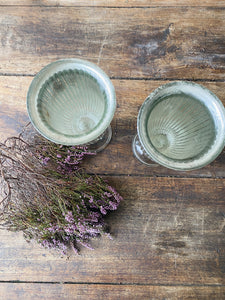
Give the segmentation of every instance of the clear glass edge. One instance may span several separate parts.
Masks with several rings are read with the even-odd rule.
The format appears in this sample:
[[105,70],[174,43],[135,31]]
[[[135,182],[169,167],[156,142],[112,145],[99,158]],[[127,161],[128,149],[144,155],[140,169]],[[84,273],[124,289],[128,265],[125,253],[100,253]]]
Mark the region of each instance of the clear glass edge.
[[[140,143],[146,152],[150,159],[161,165],[174,170],[183,171],[187,171],[192,170],[199,169],[209,164],[218,157],[218,155],[222,152],[225,145],[225,109],[222,103],[218,97],[214,93],[204,86],[193,82],[180,80],[182,81],[175,81],[162,85],[157,88],[151,93],[147,97],[141,107],[138,114],[137,121],[137,131]],[[220,141],[216,149],[213,150],[210,159],[207,158],[210,151],[207,153],[207,157],[205,159],[204,155],[198,160],[190,162],[191,161],[183,162],[177,162],[173,160],[167,159],[161,155],[157,155],[156,151],[152,146],[151,148],[152,152],[149,152],[144,141],[139,125],[141,116],[144,110],[146,105],[162,90],[172,86],[177,85],[181,85],[182,84],[190,86],[195,86],[196,88],[200,88],[211,95],[216,103],[220,109],[220,116],[222,113],[224,122],[222,122],[221,134]],[[202,163],[198,162],[202,161]]]
[[[53,142],[58,144],[69,145],[84,145],[96,140],[105,130],[109,127],[114,115],[116,108],[116,98],[115,89],[109,77],[103,70],[93,63],[82,59],[74,58],[65,58],[50,63],[44,67],[36,74],[31,83],[28,90],[26,102],[28,115],[31,122],[35,129],[43,136],[47,139]],[[57,139],[57,134],[51,131],[44,126],[38,126],[37,121],[38,117],[37,112],[35,109],[35,105],[32,106],[33,99],[31,96],[31,94],[37,84],[41,87],[44,82],[44,76],[48,77],[53,75],[56,72],[52,72],[46,76],[50,68],[65,63],[71,63],[76,64],[82,66],[88,67],[97,74],[109,89],[110,102],[111,106],[109,112],[110,110],[110,117],[102,123],[100,128],[90,134],[85,135],[82,140],[79,136],[79,138],[64,137],[63,139]],[[36,99],[34,100],[35,104],[36,104]]]

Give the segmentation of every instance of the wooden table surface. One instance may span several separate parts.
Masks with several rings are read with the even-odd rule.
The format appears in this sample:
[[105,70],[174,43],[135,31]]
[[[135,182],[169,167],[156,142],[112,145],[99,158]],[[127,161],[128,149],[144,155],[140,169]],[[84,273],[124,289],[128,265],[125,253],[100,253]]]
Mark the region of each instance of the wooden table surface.
[[26,109],[26,96],[29,85],[35,74],[47,64],[60,58],[73,57],[86,59],[99,65],[110,77],[115,87],[117,98],[117,109],[112,123],[113,133],[112,141],[107,148],[85,164],[87,171],[104,176],[123,196],[124,200],[117,211],[111,213],[108,219],[115,240],[103,237],[93,241],[94,251],[83,249],[80,256],[72,255],[69,259],[62,257],[42,248],[34,243],[26,243],[21,233],[0,231],[0,300],[25,299],[196,299],[225,299],[225,151],[211,164],[199,170],[184,172],[173,171],[155,164],[151,167],[144,166],[133,157],[131,146],[132,139],[136,131],[136,121],[139,108],[149,93],[162,84],[176,80],[190,80],[204,85],[216,94],[225,105],[225,0],[205,0],[201,1],[187,0],[111,0],[80,1],[64,0],[0,0],[0,141],[19,132],[28,120]]

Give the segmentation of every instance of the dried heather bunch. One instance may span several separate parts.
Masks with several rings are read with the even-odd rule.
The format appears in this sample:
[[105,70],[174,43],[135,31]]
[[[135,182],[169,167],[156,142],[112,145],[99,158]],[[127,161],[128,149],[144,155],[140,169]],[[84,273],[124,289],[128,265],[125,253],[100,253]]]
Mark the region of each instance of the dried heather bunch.
[[[71,247],[75,252],[79,252],[79,244],[91,248],[89,243],[90,239],[98,236],[103,233],[107,233],[107,227],[103,216],[110,210],[116,210],[122,198],[117,191],[101,178],[97,176],[90,176],[83,172],[76,172],[77,164],[72,161],[80,158],[81,152],[85,155],[88,153],[87,149],[80,148],[76,156],[75,149],[70,147],[54,145],[48,142],[43,144],[38,143],[36,148],[33,142],[31,146],[20,138],[11,138],[5,143],[0,145],[1,192],[3,196],[1,203],[1,214],[0,219],[4,222],[3,226],[9,230],[18,231],[23,231],[26,240],[34,239],[44,247],[49,248],[58,249],[65,255]],[[49,157],[48,161],[45,157]]]

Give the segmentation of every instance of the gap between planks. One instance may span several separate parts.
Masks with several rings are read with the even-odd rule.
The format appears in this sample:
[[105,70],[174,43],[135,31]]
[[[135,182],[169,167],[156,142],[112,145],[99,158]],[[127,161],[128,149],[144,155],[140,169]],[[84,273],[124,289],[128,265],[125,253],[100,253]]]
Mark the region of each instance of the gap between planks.
[[118,283],[104,282],[80,282],[64,281],[66,282],[58,281],[52,281],[54,282],[48,281],[22,281],[16,280],[2,281],[1,279],[0,284],[6,284],[11,283],[24,284],[50,284],[55,285],[53,284],[78,285],[97,285],[124,286],[144,286],[163,287],[225,287],[225,284],[168,284],[159,284],[152,284],[136,283],[122,282]]
[[[110,79],[113,80],[118,80],[143,81],[181,81],[200,82],[225,82],[225,80],[223,79],[212,79],[196,78],[192,80],[193,79],[187,78],[175,78],[177,77],[171,78],[159,78],[149,77],[151,78],[145,77],[125,77],[111,76]],[[33,77],[37,74],[31,74],[13,73],[0,73],[0,77]]]
[[56,5],[58,4],[52,5],[44,5],[36,4],[38,5],[32,4],[7,4],[0,4],[0,7],[30,7],[49,8],[97,8],[116,9],[137,9],[156,8],[198,8],[217,9],[224,10],[225,6],[202,5],[197,5],[199,6],[193,5],[164,5],[158,5],[134,6],[117,6],[97,5]]

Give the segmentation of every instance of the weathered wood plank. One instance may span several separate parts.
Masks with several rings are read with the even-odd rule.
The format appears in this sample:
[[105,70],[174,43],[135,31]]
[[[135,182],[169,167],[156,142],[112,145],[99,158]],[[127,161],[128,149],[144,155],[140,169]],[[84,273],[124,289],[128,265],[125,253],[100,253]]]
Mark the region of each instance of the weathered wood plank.
[[28,121],[28,116],[26,110],[26,96],[29,86],[31,82],[32,78],[26,77],[8,77],[0,76],[0,125],[1,129],[0,134],[0,139],[2,143],[6,138],[16,134],[21,131],[21,129]]
[[[150,168],[140,163],[133,156],[131,148],[132,139],[136,132],[136,121],[138,110],[142,103],[149,93],[162,84],[164,84],[168,81],[120,80],[113,80],[117,96],[117,109],[112,123],[113,131],[113,137],[111,142],[106,149],[96,156],[91,158],[84,163],[88,171],[93,173],[118,175],[121,174],[131,174],[151,176],[172,176],[191,177],[195,176],[212,177],[225,177],[225,151],[213,162],[209,165],[199,170],[188,172],[179,172],[167,169],[160,166],[154,165]],[[0,140],[2,141],[9,136],[17,134],[28,121],[26,109],[26,96],[29,85],[33,77],[0,76],[0,127],[1,125]],[[202,82],[202,84],[215,93],[225,105],[225,82]]]
[[92,300],[100,300],[104,299],[111,300],[135,300],[139,299],[143,300],[156,299],[161,300],[165,299],[188,300],[216,300],[225,298],[225,287],[216,286],[210,287],[209,286],[203,287],[199,287],[193,286],[189,287],[179,286],[141,286],[119,285],[102,285],[96,284],[92,285],[84,284],[51,284],[17,283],[0,283],[0,292],[2,299],[7,300],[15,300],[13,299],[21,300],[38,299],[42,298],[46,300],[64,300],[64,299],[68,300],[72,299],[81,300],[91,299]]
[[112,77],[162,78],[167,79],[175,78],[204,79],[225,79],[224,38],[225,21],[224,11],[217,8],[207,7],[174,7],[130,8],[80,7],[3,7],[0,12],[0,58],[1,62],[0,73],[21,74],[35,74],[41,67],[54,60],[66,57],[77,57],[89,59],[99,64]]
[[224,0],[206,0],[198,2],[191,0],[169,0],[165,1],[159,0],[82,0],[75,0],[77,1],[71,0],[0,0],[0,5],[12,5],[20,6],[18,5],[27,6],[75,6],[89,6],[87,7],[93,6],[116,7],[138,7],[161,6],[195,6],[200,7],[204,6],[225,7],[225,3]]
[[125,198],[118,211],[113,212],[107,219],[115,240],[110,240],[105,237],[93,241],[94,251],[83,249],[80,256],[71,256],[69,260],[57,256],[33,243],[27,245],[21,234],[4,231],[0,231],[0,280],[8,280],[54,282],[84,282],[146,284],[162,284],[166,285],[189,284],[219,285],[225,283],[224,269],[225,263],[224,214],[224,197],[225,181],[221,179],[190,179],[168,178],[152,178],[120,176],[107,178],[121,193]]

